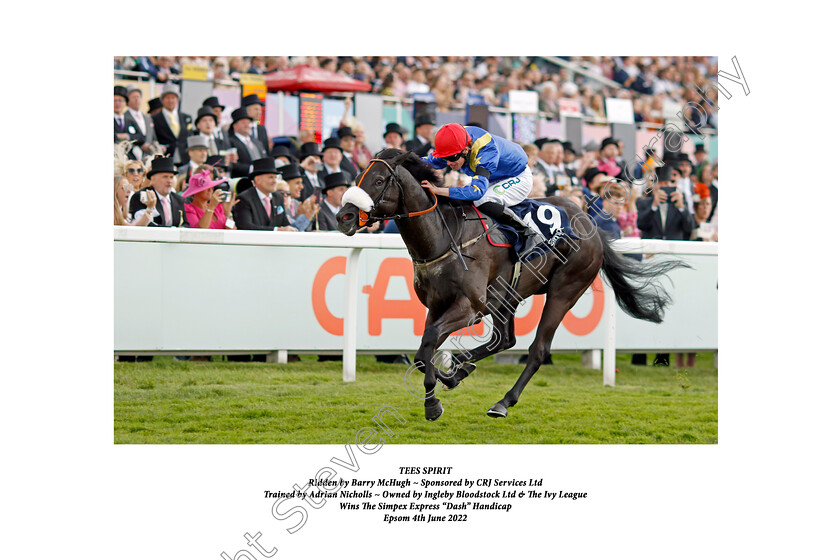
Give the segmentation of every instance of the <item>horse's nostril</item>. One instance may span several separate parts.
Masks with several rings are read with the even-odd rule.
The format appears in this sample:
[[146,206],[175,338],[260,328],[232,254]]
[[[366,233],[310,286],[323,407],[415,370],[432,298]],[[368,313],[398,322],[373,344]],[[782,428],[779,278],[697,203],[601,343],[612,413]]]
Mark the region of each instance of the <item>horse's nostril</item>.
[[346,213],[341,216],[341,220],[344,221],[349,221],[353,219],[353,217],[351,213]]

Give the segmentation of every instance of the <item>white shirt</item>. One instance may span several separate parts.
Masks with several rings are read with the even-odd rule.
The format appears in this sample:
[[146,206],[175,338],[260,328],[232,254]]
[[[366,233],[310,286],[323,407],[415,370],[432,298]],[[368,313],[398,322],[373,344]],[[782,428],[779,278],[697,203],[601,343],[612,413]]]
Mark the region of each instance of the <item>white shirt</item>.
[[340,207],[333,207],[325,198],[324,202],[327,207],[331,210],[334,215],[338,215],[337,214],[340,209]]
[[321,184],[319,179],[317,175],[317,173],[310,173],[309,171],[305,170],[304,171],[306,176],[310,179],[310,183],[311,183],[313,187],[316,186],[320,186]]
[[140,130],[145,137],[146,133],[145,121],[143,115],[140,111],[136,111],[130,108],[129,107],[128,111],[132,116],[137,123]]

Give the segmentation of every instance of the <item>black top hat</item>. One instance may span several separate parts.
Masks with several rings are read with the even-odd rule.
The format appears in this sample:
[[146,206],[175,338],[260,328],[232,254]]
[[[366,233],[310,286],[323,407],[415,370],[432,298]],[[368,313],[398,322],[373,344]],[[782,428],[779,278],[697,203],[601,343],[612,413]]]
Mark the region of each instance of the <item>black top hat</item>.
[[339,139],[343,138],[347,136],[351,136],[355,138],[356,136],[353,131],[351,127],[347,126],[346,126],[339,128],[337,135]]
[[161,100],[158,98],[154,98],[150,100],[149,99],[148,105],[149,103],[149,114],[153,111],[158,109],[162,109],[163,107]]
[[656,174],[658,182],[668,181],[668,182],[672,181],[672,174],[675,168],[670,165],[665,165],[656,169]]
[[258,104],[264,107],[264,103],[262,102],[257,94],[251,94],[246,96],[241,99],[240,107],[246,107],[250,105]]
[[330,174],[325,177],[323,191],[325,192],[333,188],[340,186],[345,186],[349,187],[352,181],[348,178],[347,174],[343,171],[338,171],[340,172]]
[[386,126],[385,132],[382,137],[390,133],[398,133],[401,137],[404,135],[404,131],[400,125],[396,123],[388,123]]
[[212,117],[215,123],[218,124],[218,118],[215,114],[210,106],[202,106],[198,111],[197,116],[195,121],[196,125],[202,118],[207,117]]
[[313,142],[307,142],[302,145],[300,149],[300,160],[302,161],[308,157],[313,156],[322,157],[322,154],[317,143]]
[[228,167],[225,163],[225,157],[220,155],[213,156],[209,156],[205,163],[210,166],[222,169],[228,169]]
[[690,157],[685,153],[680,152],[677,156],[676,160],[681,161],[686,161],[690,163]]
[[248,117],[247,111],[245,107],[240,107],[233,111],[231,116],[232,118],[232,123],[235,123],[243,119],[253,120],[249,115]]
[[272,158],[285,157],[291,160],[292,156],[287,146],[278,143],[274,145],[270,154]]
[[582,177],[588,187],[590,186],[592,181],[594,177],[600,174],[607,174],[603,171],[602,171],[596,167],[588,168]]
[[147,177],[151,178],[154,175],[158,173],[169,173],[176,174],[177,172],[174,162],[174,159],[170,157],[157,157],[152,160],[150,169],[147,173]]
[[705,153],[706,151],[704,145],[700,144],[696,144],[698,145],[695,145],[695,153],[698,152],[700,152]]
[[577,155],[577,153],[574,149],[573,144],[569,141],[565,141],[561,143],[562,146],[564,151],[567,151]]
[[241,178],[247,178],[248,175],[251,169],[251,164],[247,163],[240,163],[236,162],[231,164],[230,171],[230,175],[232,179]]
[[325,140],[323,149],[322,153],[331,148],[337,149],[340,151],[342,150],[340,141],[338,138],[330,137]]
[[435,125],[435,119],[433,115],[425,113],[418,116],[415,120],[415,128],[424,125]]
[[253,168],[248,177],[253,180],[257,175],[269,174],[275,174],[279,173],[275,166],[274,158],[263,158],[252,161]]
[[542,149],[543,145],[549,142],[550,138],[539,138],[534,141],[534,144],[540,149]]
[[284,181],[287,181],[298,178],[302,178],[301,170],[299,164],[290,164],[280,168],[279,171]]
[[600,149],[602,150],[607,146],[611,144],[617,147],[618,149],[618,143],[615,139],[611,137],[607,137],[601,142]]
[[127,103],[128,99],[128,91],[126,87],[122,86],[114,86],[114,95],[123,97],[126,101]]
[[222,110],[226,107],[220,104],[217,97],[213,96],[208,98],[203,101],[202,105],[213,108],[221,108]]

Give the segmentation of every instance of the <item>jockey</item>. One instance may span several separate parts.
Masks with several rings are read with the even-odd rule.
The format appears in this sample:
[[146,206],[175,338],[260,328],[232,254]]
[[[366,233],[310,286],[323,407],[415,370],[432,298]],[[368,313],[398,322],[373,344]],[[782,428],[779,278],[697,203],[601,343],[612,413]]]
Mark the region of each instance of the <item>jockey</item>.
[[440,188],[424,180],[421,185],[438,195],[447,196],[454,199],[473,201],[478,209],[502,224],[510,226],[526,239],[524,254],[528,252],[535,243],[535,232],[509,208],[522,202],[530,192],[532,185],[532,175],[528,165],[528,157],[520,145],[489,133],[482,128],[451,123],[443,126],[435,135],[434,152],[423,159],[435,168],[440,170],[447,166],[473,177],[472,181],[464,187]]

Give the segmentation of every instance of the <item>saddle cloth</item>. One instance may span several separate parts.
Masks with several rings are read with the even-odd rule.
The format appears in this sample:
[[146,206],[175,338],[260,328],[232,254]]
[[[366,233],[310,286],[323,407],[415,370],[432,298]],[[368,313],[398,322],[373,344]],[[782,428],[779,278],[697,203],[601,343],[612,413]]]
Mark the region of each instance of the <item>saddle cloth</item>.
[[[526,199],[521,203],[510,208],[535,231],[541,240],[536,248],[528,254],[526,260],[530,260],[545,253],[558,242],[561,237],[565,235],[572,239],[580,239],[573,232],[567,213],[562,209],[546,202],[538,202],[530,199]],[[512,227],[497,223],[497,228],[488,235],[488,240],[492,245],[513,247],[518,255],[524,247],[524,240]],[[488,229],[487,221],[492,221],[489,217],[481,213],[474,207],[475,211],[482,219],[485,231]]]

